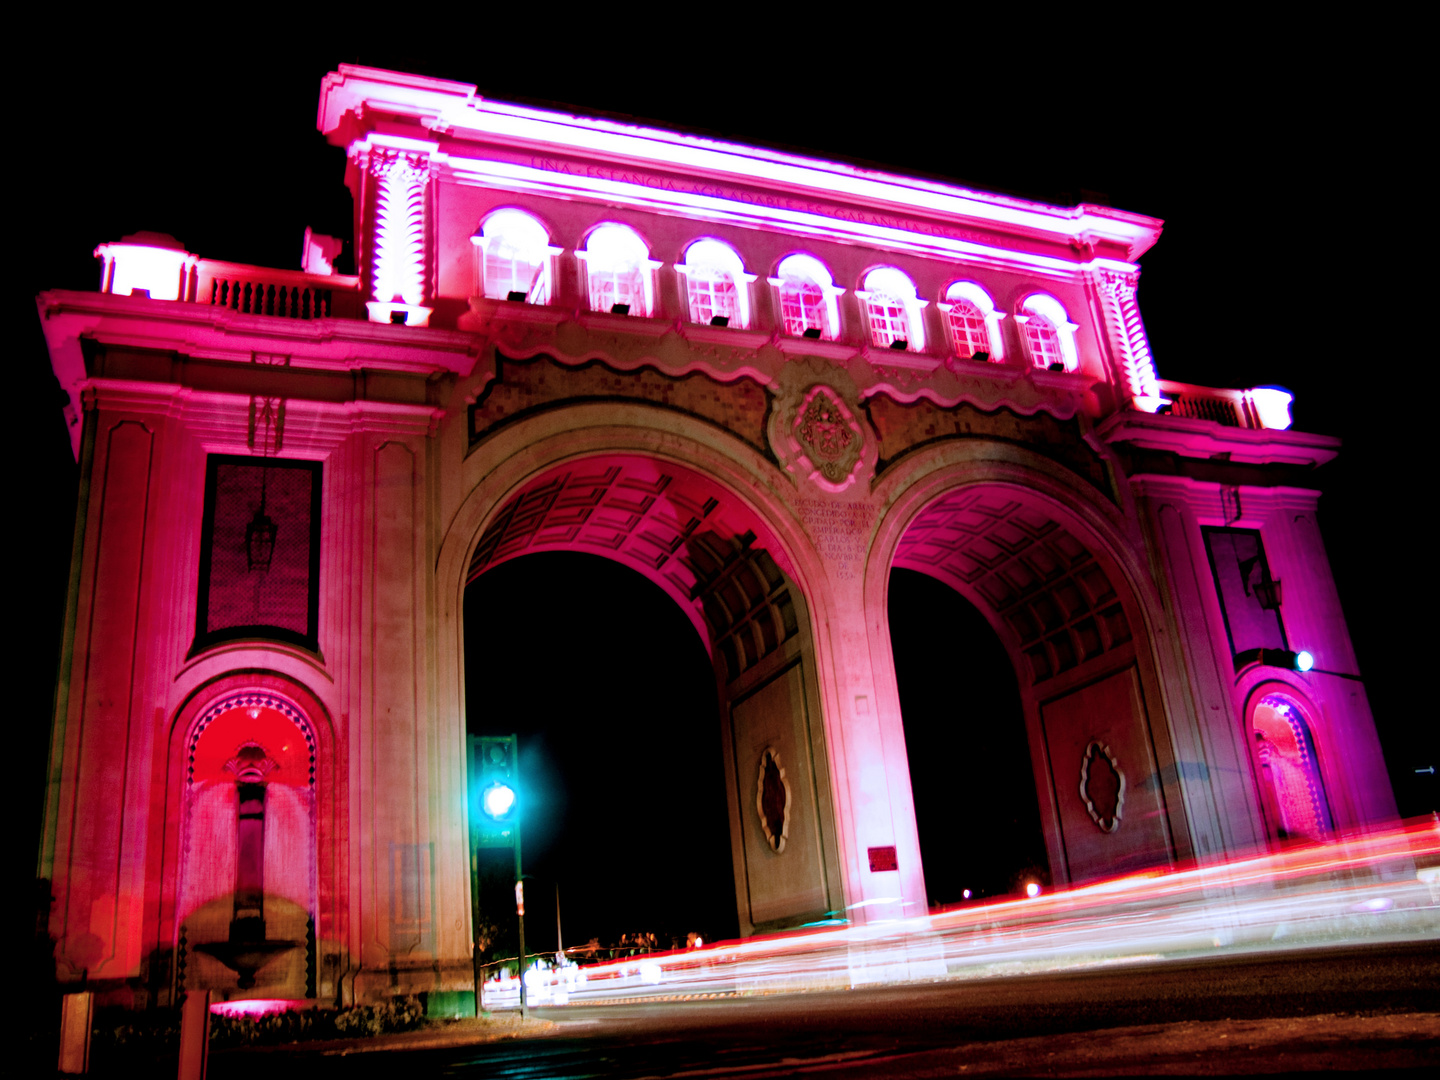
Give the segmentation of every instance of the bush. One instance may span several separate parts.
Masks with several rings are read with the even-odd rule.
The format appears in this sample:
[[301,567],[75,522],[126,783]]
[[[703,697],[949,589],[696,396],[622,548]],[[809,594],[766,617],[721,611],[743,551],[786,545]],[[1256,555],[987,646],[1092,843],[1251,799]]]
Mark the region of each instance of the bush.
[[364,1037],[415,1029],[425,1024],[424,1010],[415,997],[401,997],[386,1003],[342,1009],[307,1009],[249,1017],[212,1016],[210,1038],[213,1046],[270,1045],[322,1039]]

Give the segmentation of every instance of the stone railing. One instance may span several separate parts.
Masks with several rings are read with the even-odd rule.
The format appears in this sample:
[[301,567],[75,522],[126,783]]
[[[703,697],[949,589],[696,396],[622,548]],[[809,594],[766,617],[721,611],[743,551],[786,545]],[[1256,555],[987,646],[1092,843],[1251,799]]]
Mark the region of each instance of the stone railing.
[[359,277],[347,275],[321,275],[199,258],[190,274],[186,298],[192,302],[228,308],[239,312],[301,319],[332,318],[366,319],[366,310],[359,289]]
[[1160,413],[1179,417],[1211,421],[1229,427],[1256,429],[1284,429],[1290,426],[1289,406],[1292,398],[1287,391],[1266,387],[1243,390],[1207,387],[1162,380],[1158,384],[1166,403],[1159,408]]

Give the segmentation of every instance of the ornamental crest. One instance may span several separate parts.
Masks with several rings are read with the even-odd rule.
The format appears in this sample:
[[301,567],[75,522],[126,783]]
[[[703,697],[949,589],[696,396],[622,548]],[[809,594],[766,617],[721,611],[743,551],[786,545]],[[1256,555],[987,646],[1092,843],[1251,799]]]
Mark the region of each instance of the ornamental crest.
[[791,791],[784,768],[780,765],[778,752],[772,747],[765,750],[761,756],[757,783],[756,806],[764,835],[772,850],[778,853],[783,852],[788,835],[791,805]]
[[[820,390],[812,397],[797,423],[797,433],[802,445],[816,462],[835,462],[841,458],[854,439],[854,435],[841,413],[839,406],[824,390]],[[831,475],[833,481],[839,477]],[[822,471],[827,471],[822,463]]]
[[1080,775],[1079,792],[1089,815],[1098,827],[1105,833],[1115,833],[1121,821],[1126,784],[1126,779],[1109,747],[1092,738],[1082,757]]
[[859,460],[863,440],[858,425],[832,390],[819,384],[811,388],[803,397],[797,409],[791,431],[798,448],[808,459],[817,479],[837,490],[849,482]]

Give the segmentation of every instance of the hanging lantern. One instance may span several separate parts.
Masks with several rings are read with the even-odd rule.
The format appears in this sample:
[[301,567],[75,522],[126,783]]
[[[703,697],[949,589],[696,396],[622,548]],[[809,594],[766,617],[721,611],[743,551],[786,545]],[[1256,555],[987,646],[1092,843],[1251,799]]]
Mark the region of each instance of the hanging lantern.
[[272,561],[278,528],[274,520],[265,513],[266,493],[265,482],[265,470],[262,470],[262,500],[254,516],[247,525],[245,543],[248,569],[267,572]]
[[1263,610],[1278,610],[1282,602],[1281,580],[1271,579],[1267,576],[1265,580],[1253,584],[1253,593]]

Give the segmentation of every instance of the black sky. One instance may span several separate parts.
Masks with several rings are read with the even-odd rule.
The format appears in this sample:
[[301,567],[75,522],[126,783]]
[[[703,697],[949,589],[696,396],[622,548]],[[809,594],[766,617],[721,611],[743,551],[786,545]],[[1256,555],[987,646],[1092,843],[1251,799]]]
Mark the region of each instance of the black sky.
[[29,835],[35,835],[73,517],[75,471],[32,299],[43,288],[96,288],[95,244],[144,228],[172,233],[202,256],[273,266],[297,266],[303,228],[348,236],[352,217],[342,155],[313,129],[320,77],[345,61],[468,80],[499,100],[554,102],[917,172],[1063,204],[1092,198],[1165,219],[1165,234],[1142,262],[1141,303],[1161,377],[1216,386],[1285,385],[1296,394],[1296,427],[1344,437],[1345,452],[1322,472],[1321,523],[1404,814],[1440,806],[1435,778],[1413,772],[1437,761],[1433,706],[1424,706],[1411,672],[1420,619],[1433,597],[1423,508],[1433,490],[1420,416],[1435,348],[1428,326],[1432,275],[1413,256],[1427,238],[1415,223],[1431,198],[1420,165],[1431,125],[1405,31],[1315,27],[1170,11],[1167,23],[1112,24],[1081,8],[1034,26],[1015,10],[992,22],[955,9],[893,16],[893,33],[877,34],[856,16],[798,40],[782,25],[635,26],[639,11],[618,13],[613,31],[557,29],[553,17],[505,22],[477,6],[391,15],[368,40],[329,25],[356,15],[339,9],[230,10],[231,24],[191,32],[127,11],[125,23],[76,29],[59,21],[12,41],[6,75],[12,119],[8,153],[13,281],[7,301],[18,342],[11,364],[20,453],[10,546],[29,553],[16,597],[25,622],[18,654]]

